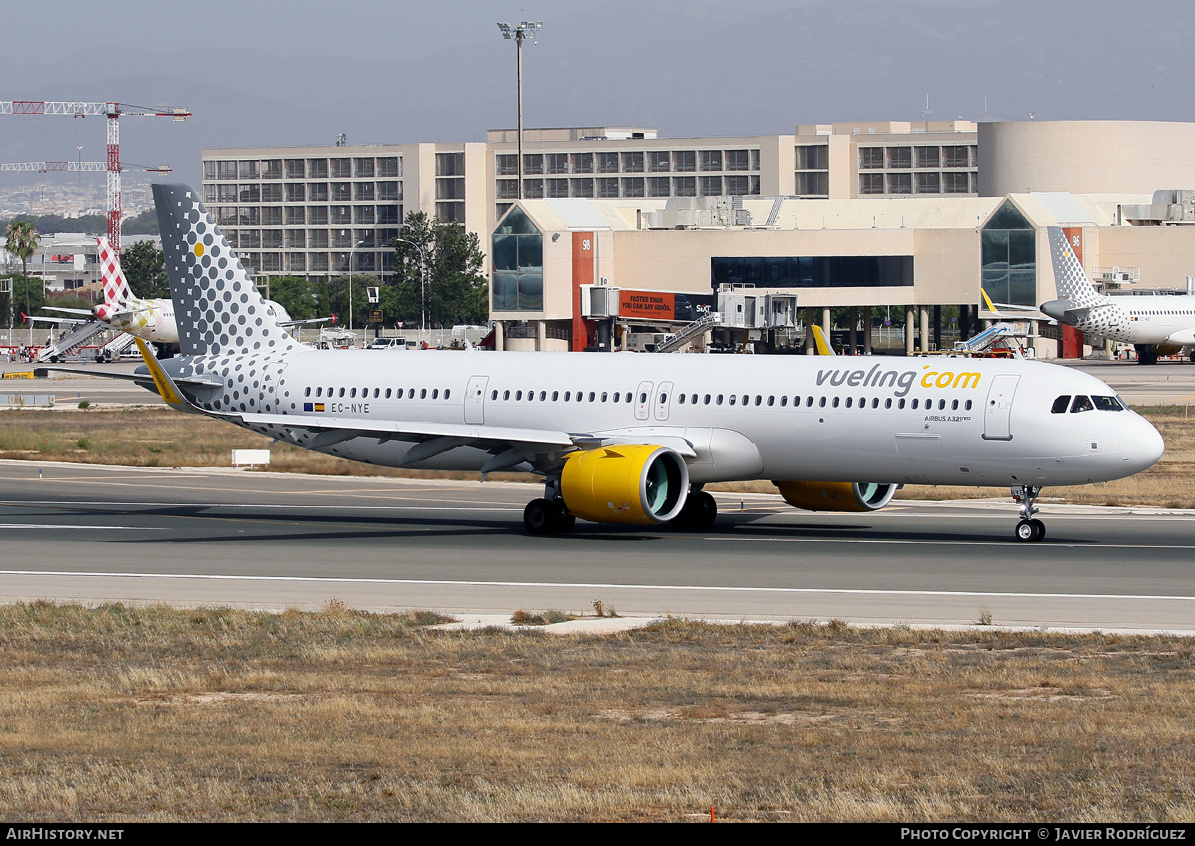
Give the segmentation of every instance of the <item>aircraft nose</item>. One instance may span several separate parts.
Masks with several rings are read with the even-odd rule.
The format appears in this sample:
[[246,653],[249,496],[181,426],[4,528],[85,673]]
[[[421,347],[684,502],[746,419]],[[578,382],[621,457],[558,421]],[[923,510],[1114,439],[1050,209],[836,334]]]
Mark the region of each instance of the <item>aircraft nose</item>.
[[1123,460],[1131,473],[1142,472],[1155,464],[1162,456],[1165,445],[1162,437],[1153,425],[1139,416],[1130,429],[1121,436],[1121,451]]

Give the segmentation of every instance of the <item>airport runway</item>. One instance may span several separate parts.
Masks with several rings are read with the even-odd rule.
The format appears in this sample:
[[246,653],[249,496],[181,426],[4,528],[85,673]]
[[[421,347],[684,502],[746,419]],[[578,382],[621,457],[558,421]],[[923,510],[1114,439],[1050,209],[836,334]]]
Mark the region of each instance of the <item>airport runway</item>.
[[773,496],[717,495],[723,514],[713,531],[682,535],[668,529],[580,525],[571,536],[529,537],[522,531],[521,510],[538,489],[512,484],[299,476],[227,470],[109,468],[85,465],[0,462],[0,599],[165,601],[270,608],[319,607],[333,597],[369,609],[432,608],[460,615],[553,609],[591,613],[595,599],[627,616],[687,615],[719,619],[842,619],[853,623],[970,624],[989,614],[994,625],[1064,628],[1195,631],[1195,513],[1042,505],[1049,536],[1040,544],[1021,544],[1011,538],[1017,512],[1012,503],[916,503],[864,515],[811,514],[790,509]]

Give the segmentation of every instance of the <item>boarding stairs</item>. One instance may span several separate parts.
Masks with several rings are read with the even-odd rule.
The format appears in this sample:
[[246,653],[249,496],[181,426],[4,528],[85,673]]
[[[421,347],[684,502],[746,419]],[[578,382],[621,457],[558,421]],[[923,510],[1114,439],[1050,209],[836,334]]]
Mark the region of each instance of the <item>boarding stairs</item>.
[[774,201],[765,225],[765,227],[773,227],[777,226],[781,209],[786,198],[784,197],[777,197]]
[[97,352],[97,359],[105,361],[115,361],[127,350],[134,344],[136,338],[132,335],[124,332],[119,332],[114,339],[103,345]]
[[665,353],[674,351],[703,334],[709,329],[721,324],[721,315],[717,312],[709,312],[697,320],[685,325],[675,334],[656,346],[655,353]]
[[60,360],[71,351],[81,347],[96,336],[108,329],[108,325],[96,320],[91,320],[65,334],[61,335],[58,340],[47,345],[40,350],[37,356],[37,362],[55,362]]
[[1013,324],[1005,322],[999,322],[984,330],[968,340],[955,343],[955,352],[984,353],[1002,341],[1006,342],[1017,334],[1017,327]]

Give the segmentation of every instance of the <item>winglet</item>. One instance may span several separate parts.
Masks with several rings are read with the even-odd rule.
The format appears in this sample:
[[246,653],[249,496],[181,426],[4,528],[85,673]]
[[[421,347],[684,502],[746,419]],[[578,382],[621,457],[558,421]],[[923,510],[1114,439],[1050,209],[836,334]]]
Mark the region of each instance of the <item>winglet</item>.
[[820,326],[815,324],[811,327],[814,335],[815,344],[818,355],[831,356],[835,355],[834,351],[826,339],[825,334]]
[[190,404],[183,396],[172,379],[162,368],[160,364],[141,338],[134,337],[135,342],[153,379],[155,386],[164,402],[173,407],[184,410],[190,410]]
[[980,292],[984,302],[989,312],[996,312],[996,309],[993,304],[986,292],[982,287]]

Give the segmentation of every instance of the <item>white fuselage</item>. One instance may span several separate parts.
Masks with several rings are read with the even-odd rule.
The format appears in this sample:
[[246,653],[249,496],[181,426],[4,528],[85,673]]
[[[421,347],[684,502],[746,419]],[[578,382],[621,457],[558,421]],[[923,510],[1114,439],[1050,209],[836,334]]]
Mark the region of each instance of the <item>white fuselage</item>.
[[106,303],[96,307],[94,311],[95,317],[113,328],[157,344],[178,344],[178,332],[172,299],[166,298],[151,299],[131,298],[125,301],[114,303]]
[[1158,345],[1167,344],[1182,346],[1195,345],[1195,296],[1144,295],[1130,296],[1102,297],[1099,304],[1083,317],[1075,317],[1070,323],[1085,334],[1125,343]]
[[[474,427],[480,438],[495,428],[591,435],[646,444],[673,437],[691,443],[694,455],[686,457],[692,482],[761,479],[984,485],[1051,485],[1096,482],[1127,476],[1151,466],[1162,453],[1161,437],[1149,423],[1129,409],[1051,412],[1060,396],[1115,397],[1112,388],[1085,373],[1038,362],[950,358],[435,352],[390,357],[369,351],[298,351],[249,373],[249,363],[222,357],[185,357],[164,363],[171,371],[190,364],[198,372],[220,376],[221,388],[198,391],[194,398],[207,410],[233,415],[250,412],[249,428],[286,439],[287,427],[360,427],[376,432],[340,441],[320,451],[381,465],[398,466],[413,441],[377,437],[379,424],[392,421],[400,432],[417,424]],[[410,466],[478,470],[492,455],[465,444]]]
[[[95,317],[113,328],[153,343],[167,345],[179,345],[179,336],[173,301],[169,298],[143,299],[134,297],[123,301],[98,305],[93,311]],[[267,301],[267,305],[279,321],[289,321],[289,315],[283,307],[272,301]]]

